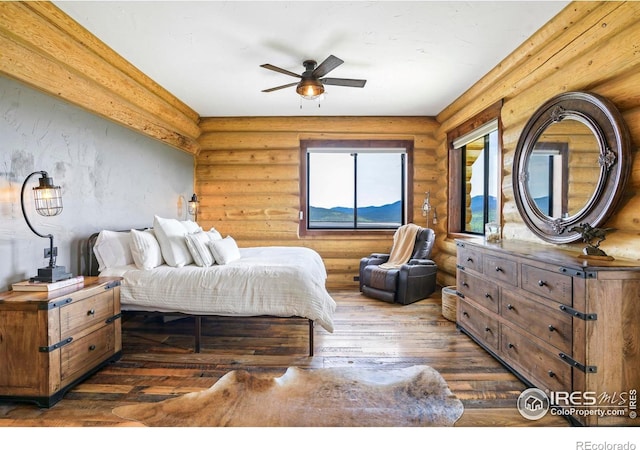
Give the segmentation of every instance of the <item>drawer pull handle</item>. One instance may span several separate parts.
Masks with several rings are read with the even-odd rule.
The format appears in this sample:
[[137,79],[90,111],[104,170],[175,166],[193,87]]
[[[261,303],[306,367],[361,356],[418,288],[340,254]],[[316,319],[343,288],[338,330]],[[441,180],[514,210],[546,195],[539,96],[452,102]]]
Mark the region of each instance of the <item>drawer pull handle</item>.
[[491,331],[490,327],[485,327],[485,332],[491,332]]
[[468,257],[466,261],[469,262],[473,262],[473,258],[469,257]]
[[93,315],[95,314],[95,310],[93,309],[92,309],[88,311],[87,314],[88,315]]
[[538,286],[543,287],[547,285],[547,283],[545,281],[541,280],[538,281]]
[[503,272],[503,270],[500,266],[496,266],[495,269],[496,272]]
[[462,284],[464,287],[469,287],[468,283],[467,283],[463,281]]
[[507,304],[507,309],[509,310],[513,310],[514,308],[514,306],[510,304]]
[[508,343],[507,346],[510,350],[511,349],[515,347],[515,345],[511,343]]
[[553,325],[549,325],[548,328],[550,332],[556,331],[556,329]]
[[485,293],[485,298],[492,299],[492,297],[490,293]]
[[552,378],[556,376],[556,374],[551,370],[548,371],[548,376]]
[[92,345],[89,346],[89,351],[94,351],[96,348],[96,346],[92,344]]
[[469,317],[469,314],[465,311],[463,311],[462,315],[465,317]]

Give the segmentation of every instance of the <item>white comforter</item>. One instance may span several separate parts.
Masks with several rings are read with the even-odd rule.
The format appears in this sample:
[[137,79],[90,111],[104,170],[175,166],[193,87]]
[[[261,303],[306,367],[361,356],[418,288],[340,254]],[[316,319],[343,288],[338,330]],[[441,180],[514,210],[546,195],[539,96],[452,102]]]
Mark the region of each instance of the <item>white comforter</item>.
[[302,247],[256,247],[240,249],[241,259],[230,264],[201,267],[193,265],[177,268],[163,265],[151,270],[141,270],[132,265],[107,269],[101,272],[101,276],[123,276],[121,288],[121,302],[123,310],[136,310],[170,312],[177,312],[198,315],[245,316],[265,315],[283,317],[296,316],[311,319],[330,332],[334,330],[333,319],[336,304],[325,288],[326,268],[318,253],[313,250]]

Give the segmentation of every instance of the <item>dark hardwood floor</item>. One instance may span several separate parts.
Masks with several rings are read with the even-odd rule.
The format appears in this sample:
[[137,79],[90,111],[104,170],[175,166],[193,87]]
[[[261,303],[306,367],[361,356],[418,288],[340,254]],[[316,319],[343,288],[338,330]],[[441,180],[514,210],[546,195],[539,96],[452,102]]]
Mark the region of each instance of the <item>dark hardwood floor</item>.
[[228,371],[240,368],[270,376],[279,376],[290,366],[312,368],[348,366],[385,369],[420,364],[430,365],[441,373],[454,393],[464,403],[465,411],[456,427],[530,427],[534,426],[567,427],[569,422],[561,418],[548,416],[538,421],[525,420],[516,409],[516,398],[526,386],[441,315],[440,293],[419,302],[405,306],[372,300],[355,291],[333,291],[332,295],[338,304],[334,333],[329,333],[317,325],[315,332],[315,356],[308,357],[308,321],[302,320],[262,318],[208,318],[203,321],[202,353],[193,353],[193,318],[186,318],[166,321],[157,316],[125,315],[123,323],[123,356],[121,360],[104,368],[74,388],[54,407],[47,409],[28,404],[0,403],[0,427],[106,427],[131,425],[111,413],[112,408],[133,402],[153,402],[209,387]]

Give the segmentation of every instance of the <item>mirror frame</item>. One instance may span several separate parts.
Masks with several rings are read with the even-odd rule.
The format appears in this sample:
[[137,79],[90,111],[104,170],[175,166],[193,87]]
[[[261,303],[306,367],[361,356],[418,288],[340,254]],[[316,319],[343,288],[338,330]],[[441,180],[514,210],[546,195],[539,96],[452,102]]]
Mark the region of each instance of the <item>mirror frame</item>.
[[[525,125],[516,147],[513,165],[512,177],[515,200],[522,219],[531,231],[545,241],[557,244],[570,243],[581,239],[580,233],[570,229],[583,223],[588,223],[593,227],[599,227],[609,218],[621,200],[631,169],[631,141],[629,132],[622,116],[613,103],[604,97],[589,92],[575,91],[557,95],[540,106]],[[567,119],[577,120],[591,129],[598,143],[600,172],[593,195],[579,212],[569,217],[553,218],[543,214],[529,195],[526,170],[528,161],[539,138],[549,126]]]

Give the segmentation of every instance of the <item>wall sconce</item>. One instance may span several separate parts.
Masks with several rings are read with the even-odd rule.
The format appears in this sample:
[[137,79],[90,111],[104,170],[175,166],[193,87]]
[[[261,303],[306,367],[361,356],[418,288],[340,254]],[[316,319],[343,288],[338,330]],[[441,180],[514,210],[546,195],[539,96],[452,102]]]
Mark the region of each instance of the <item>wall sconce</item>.
[[198,222],[197,221],[197,216],[199,205],[199,203],[196,195],[195,192],[192,196],[192,197],[188,203],[188,213],[193,216],[194,216],[194,221]]
[[53,282],[66,279],[71,278],[72,274],[66,272],[65,267],[55,265],[57,254],[57,248],[53,244],[54,238],[52,234],[44,235],[35,230],[27,216],[24,201],[24,193],[27,183],[32,176],[40,174],[39,185],[33,188],[35,208],[39,215],[50,217],[61,213],[63,208],[62,202],[61,187],[53,185],[53,181],[45,171],[38,171],[30,174],[24,181],[21,192],[21,204],[23,215],[28,226],[37,236],[44,238],[49,238],[50,243],[49,248],[44,248],[44,257],[49,259],[49,266],[38,269],[38,276],[30,278],[30,282]]
[[429,228],[429,214],[432,208],[430,204],[430,191],[429,191],[424,194],[426,195],[422,206],[422,216],[427,218],[426,219],[426,227]]

